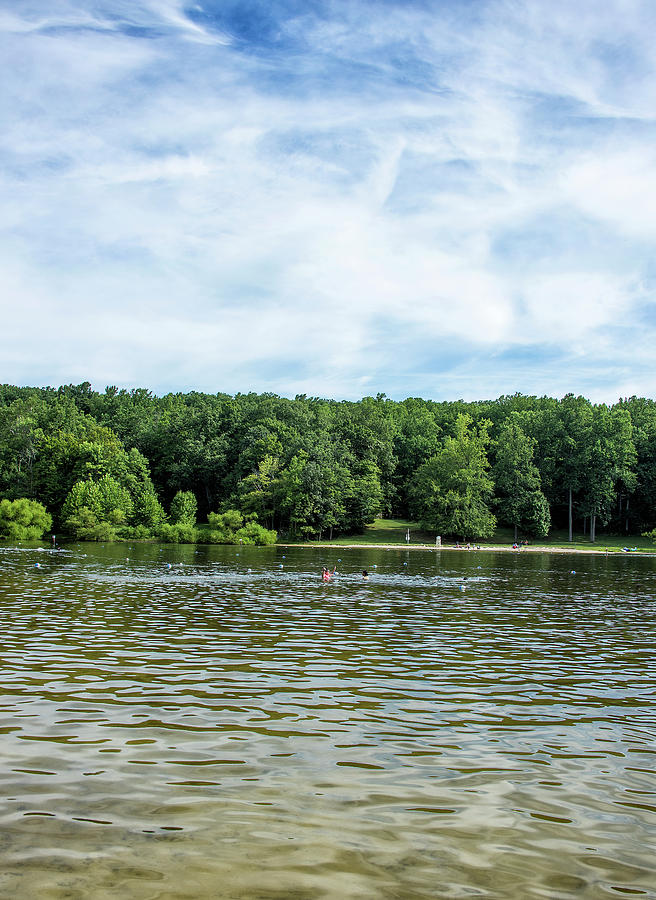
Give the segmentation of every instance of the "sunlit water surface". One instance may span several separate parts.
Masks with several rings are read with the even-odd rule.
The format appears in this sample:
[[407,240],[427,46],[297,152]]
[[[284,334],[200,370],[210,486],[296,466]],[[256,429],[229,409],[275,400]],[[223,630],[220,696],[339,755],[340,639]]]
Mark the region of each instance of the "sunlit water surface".
[[[0,896],[15,898],[417,898],[656,898],[656,625],[656,558],[441,551],[434,552],[74,545],[67,552],[0,547],[0,599],[4,622],[0,668],[1,787]],[[324,586],[317,577],[323,563],[339,567],[334,581]]]

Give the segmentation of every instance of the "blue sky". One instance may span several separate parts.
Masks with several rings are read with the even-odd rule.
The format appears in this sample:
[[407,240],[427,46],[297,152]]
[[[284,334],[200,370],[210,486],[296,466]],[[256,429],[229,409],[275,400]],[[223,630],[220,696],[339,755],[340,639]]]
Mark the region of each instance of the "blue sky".
[[353,399],[382,391],[392,398],[481,399],[517,392],[561,396],[570,391],[606,403],[631,394],[656,397],[656,212],[656,7],[651,0],[492,2],[485,0],[343,0],[231,0],[185,3],[175,0],[0,0],[1,119],[0,142],[0,382],[40,385],[90,381],[95,388],[144,386],[154,391],[262,391]]

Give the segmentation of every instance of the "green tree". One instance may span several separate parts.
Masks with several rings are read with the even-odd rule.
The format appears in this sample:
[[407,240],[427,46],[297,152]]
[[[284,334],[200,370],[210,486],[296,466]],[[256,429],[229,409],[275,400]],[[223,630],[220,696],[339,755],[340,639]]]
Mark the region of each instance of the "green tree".
[[558,504],[565,504],[567,510],[568,540],[573,541],[573,523],[575,503],[579,497],[585,477],[591,442],[592,406],[585,398],[567,394],[558,405],[554,402],[544,407],[536,417],[534,434],[537,438],[536,462],[541,475],[543,489],[552,509]]
[[236,494],[236,499],[241,510],[246,513],[255,513],[260,521],[265,522],[268,527],[274,528],[276,520],[280,462],[278,458],[270,455],[265,455],[263,459],[259,461],[256,471],[242,479],[239,483]]
[[39,424],[38,412],[42,405],[37,398],[17,399],[6,408],[0,408],[0,490],[4,493],[16,497],[32,495],[34,488],[33,467],[38,454],[39,444],[43,437],[43,432]]
[[618,530],[627,534],[633,525],[640,532],[656,528],[656,400],[632,397],[619,403],[619,407],[628,410],[631,418],[636,455],[635,472],[636,476],[633,488],[619,492],[617,514]]
[[208,522],[212,530],[223,531],[233,533],[243,526],[244,522],[244,517],[238,510],[230,509],[222,513],[208,513]]
[[275,531],[267,529],[257,523],[253,514],[245,519],[239,511],[231,509],[221,513],[208,513],[208,522],[210,526],[209,541],[214,543],[258,545],[266,545],[275,543],[277,537]]
[[182,524],[194,526],[196,524],[197,510],[197,501],[195,495],[190,491],[178,491],[171,502],[170,513],[170,519],[173,524]]
[[459,413],[455,425],[455,436],[446,438],[441,450],[418,469],[413,479],[410,492],[411,509],[422,528],[463,538],[472,537],[490,537],[494,530],[497,521],[489,507],[493,491],[493,483],[488,474],[489,464],[486,451],[489,442],[488,431],[489,422],[483,421],[474,429],[471,416]]
[[350,481],[350,489],[345,499],[345,526],[348,531],[364,532],[365,526],[372,524],[376,517],[380,515],[384,507],[385,499],[378,466],[372,461],[364,461],[354,467],[354,471]]
[[14,500],[4,499],[0,500],[0,538],[14,540],[38,540],[51,528],[52,518],[41,503],[25,498],[21,498]]
[[398,499],[399,512],[406,515],[410,506],[408,494],[414,473],[425,463],[439,452],[442,439],[442,429],[437,421],[435,411],[429,402],[416,398],[409,398],[398,404],[395,412],[396,420],[394,451],[398,461],[393,477]]
[[549,506],[541,488],[540,475],[534,463],[535,441],[526,435],[521,426],[519,414],[514,413],[501,425],[495,445],[496,459],[491,472],[495,488],[497,513],[501,521],[514,527],[514,536],[516,541],[518,536],[518,528],[533,535],[543,537],[548,533],[550,522]]
[[[78,539],[113,539],[120,528],[132,520],[134,505],[128,490],[109,474],[96,481],[90,478],[75,483],[62,506],[62,518],[65,528]],[[106,537],[96,538],[94,528],[98,525],[109,525]]]
[[620,407],[610,408],[604,405],[594,406],[591,427],[591,439],[587,449],[585,475],[583,479],[581,504],[584,514],[590,517],[590,541],[595,542],[597,519],[605,524],[609,521],[617,494],[618,486],[630,491],[635,484],[635,467],[636,456],[631,419],[629,411]]

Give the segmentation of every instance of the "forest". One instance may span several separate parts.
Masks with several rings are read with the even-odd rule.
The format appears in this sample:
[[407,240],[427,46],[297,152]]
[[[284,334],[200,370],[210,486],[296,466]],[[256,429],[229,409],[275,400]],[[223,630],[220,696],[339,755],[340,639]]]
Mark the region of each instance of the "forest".
[[599,531],[624,535],[645,533],[656,528],[656,402],[635,396],[607,406],[570,394],[560,399],[517,394],[483,401],[390,400],[383,394],[351,402],[300,396],[290,399],[271,394],[172,393],[159,397],[142,388],[126,390],[111,386],[97,393],[88,382],[54,388],[0,386],[0,536],[21,536],[21,529],[51,530],[79,539],[157,538],[161,540],[266,543],[278,538],[310,540],[355,533],[380,516],[409,517],[427,531],[460,539],[487,538],[499,524],[515,529],[515,535],[545,536],[551,528],[582,530],[594,541]]

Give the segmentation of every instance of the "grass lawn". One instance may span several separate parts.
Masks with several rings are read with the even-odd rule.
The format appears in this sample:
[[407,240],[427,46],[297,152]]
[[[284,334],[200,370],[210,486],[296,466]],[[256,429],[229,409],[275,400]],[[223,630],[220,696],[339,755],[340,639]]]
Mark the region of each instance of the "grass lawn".
[[410,528],[410,544],[435,544],[435,534],[421,531],[416,523],[403,519],[376,519],[372,525],[367,527],[364,533],[360,534],[344,536],[335,539],[330,543],[341,544],[379,544],[390,545],[395,544],[406,545],[406,531]]
[[[326,540],[321,542],[337,545],[375,544],[388,545],[406,545],[406,531],[410,530],[410,545],[420,545],[435,546],[435,532],[423,532],[416,523],[405,519],[377,519],[363,534],[349,535],[337,537],[330,542]],[[574,550],[621,552],[625,546],[645,552],[656,552],[656,545],[648,538],[640,536],[615,536],[598,533],[596,541],[593,545],[585,535],[574,533],[572,544],[568,540],[567,530],[554,530],[545,538],[535,538],[519,533],[519,539],[528,538],[530,546]],[[487,547],[512,547],[514,532],[512,528],[498,528],[490,539],[475,542]],[[455,543],[454,539],[443,537],[442,545],[448,548]]]

